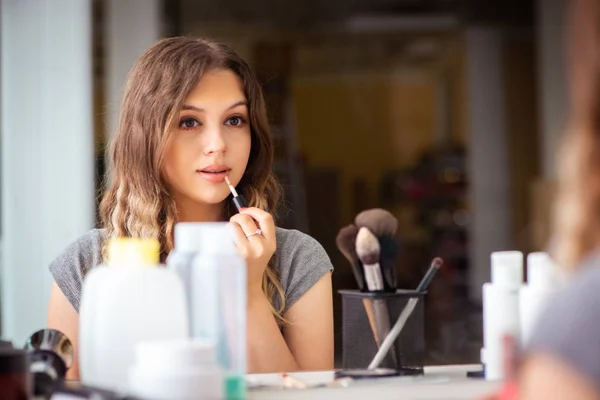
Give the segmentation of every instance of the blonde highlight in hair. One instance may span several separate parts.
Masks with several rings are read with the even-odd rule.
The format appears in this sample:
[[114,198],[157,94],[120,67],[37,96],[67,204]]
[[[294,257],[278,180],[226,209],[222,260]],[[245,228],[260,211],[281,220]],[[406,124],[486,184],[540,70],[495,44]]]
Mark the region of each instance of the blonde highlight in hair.
[[600,41],[600,2],[595,0],[572,0],[571,5],[569,23],[569,58],[572,62],[569,67],[571,109],[569,122],[559,160],[559,185],[555,211],[555,245],[553,254],[557,262],[564,267],[572,269],[579,265],[600,243],[600,50],[598,46]]
[[[148,49],[140,58],[129,74],[124,91],[118,128],[109,148],[109,161],[112,172],[112,186],[104,194],[100,207],[100,215],[108,237],[132,237],[155,238],[159,241],[163,262],[174,246],[174,227],[178,220],[177,207],[167,188],[162,172],[164,153],[171,134],[177,127],[177,117],[185,100],[205,72],[216,69],[230,69],[240,78],[248,103],[249,119],[251,130],[251,149],[247,168],[238,186],[238,190],[246,197],[250,206],[258,207],[274,215],[280,198],[280,187],[272,171],[273,159],[273,147],[262,90],[250,67],[228,46],[201,38],[176,37],[161,40]],[[270,300],[272,311],[279,320],[283,320],[281,314],[285,306],[285,294],[275,267],[276,261],[275,256],[270,260],[263,277],[263,289]],[[225,201],[223,218],[228,220],[236,211],[230,201]],[[277,309],[273,306],[277,297],[280,305]],[[106,240],[102,255],[106,257]]]

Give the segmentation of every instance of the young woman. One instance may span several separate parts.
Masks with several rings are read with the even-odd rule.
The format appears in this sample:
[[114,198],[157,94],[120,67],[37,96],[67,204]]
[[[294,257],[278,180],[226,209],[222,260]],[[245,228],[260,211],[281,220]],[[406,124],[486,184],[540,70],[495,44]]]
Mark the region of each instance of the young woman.
[[519,399],[529,400],[542,399],[597,400],[600,396],[600,258],[600,126],[600,0],[571,0],[569,25],[570,121],[559,169],[560,179],[557,208],[557,221],[552,251],[557,263],[573,272],[571,281],[549,306],[540,321],[526,353],[518,378]]
[[[179,37],[160,40],[143,54],[130,73],[125,87],[118,130],[111,145],[112,187],[104,195],[101,205],[103,229],[90,231],[68,247],[49,267],[54,279],[49,307],[48,326],[62,331],[72,339],[77,350],[78,328],[78,311],[82,284],[86,271],[103,262],[103,250],[108,237],[150,237],[159,239],[163,261],[173,247],[173,233],[176,222],[230,221],[236,229],[236,245],[248,264],[248,372],[333,369],[333,327],[331,273],[333,268],[325,251],[314,239],[300,232],[275,227],[272,215],[279,200],[279,187],[272,172],[273,150],[262,91],[248,65],[230,47],[200,38]],[[238,214],[232,206],[228,187],[224,181],[226,175],[250,204]],[[78,378],[77,363],[70,371],[70,378]]]

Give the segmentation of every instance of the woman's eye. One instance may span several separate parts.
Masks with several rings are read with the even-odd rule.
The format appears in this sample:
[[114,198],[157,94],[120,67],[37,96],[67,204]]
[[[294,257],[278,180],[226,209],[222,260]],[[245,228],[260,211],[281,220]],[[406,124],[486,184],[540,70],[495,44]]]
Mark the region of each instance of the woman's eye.
[[246,121],[245,119],[239,116],[236,116],[229,118],[226,122],[227,125],[236,126],[240,126],[247,122]]
[[188,129],[193,129],[199,126],[200,124],[196,119],[192,118],[185,118],[180,121],[179,128],[184,129],[190,130]]

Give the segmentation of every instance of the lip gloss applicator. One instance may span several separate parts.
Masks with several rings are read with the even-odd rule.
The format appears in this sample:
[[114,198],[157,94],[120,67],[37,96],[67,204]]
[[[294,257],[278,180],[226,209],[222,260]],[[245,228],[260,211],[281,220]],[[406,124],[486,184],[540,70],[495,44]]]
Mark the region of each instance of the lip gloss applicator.
[[240,210],[248,207],[248,204],[246,200],[243,196],[244,195],[239,195],[227,176],[225,176],[225,181],[227,184],[232,194],[233,198],[233,202],[238,211],[242,211]]

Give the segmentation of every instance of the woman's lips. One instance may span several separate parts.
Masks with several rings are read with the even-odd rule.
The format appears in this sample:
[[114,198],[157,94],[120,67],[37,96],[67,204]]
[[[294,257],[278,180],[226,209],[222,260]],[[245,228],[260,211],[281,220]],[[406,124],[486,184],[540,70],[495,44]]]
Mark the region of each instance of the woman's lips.
[[225,181],[225,177],[229,175],[229,171],[228,169],[211,171],[210,169],[207,169],[203,170],[197,170],[196,172],[204,179],[209,182],[214,183],[222,183]]

